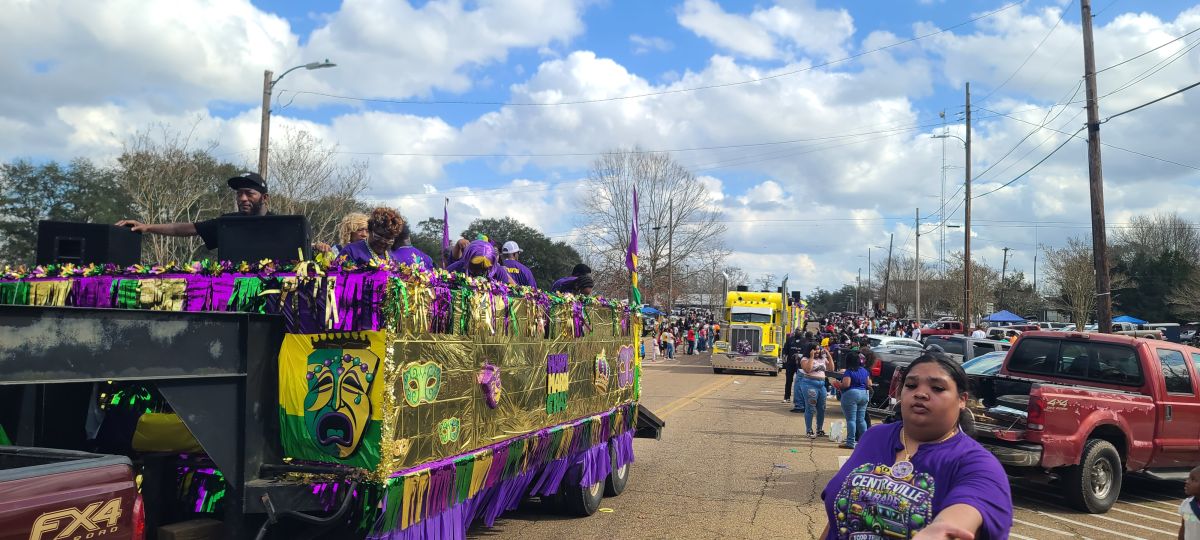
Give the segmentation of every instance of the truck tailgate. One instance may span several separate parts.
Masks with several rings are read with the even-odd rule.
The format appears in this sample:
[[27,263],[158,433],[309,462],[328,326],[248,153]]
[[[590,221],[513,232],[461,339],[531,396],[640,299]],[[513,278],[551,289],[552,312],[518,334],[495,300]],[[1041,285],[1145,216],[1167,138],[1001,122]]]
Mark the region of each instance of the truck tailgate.
[[40,453],[21,453],[22,449],[0,448],[0,462],[9,465],[0,470],[0,540],[48,540],[56,538],[102,538],[125,539],[133,538],[135,513],[134,507],[138,492],[129,460],[123,457],[76,453],[66,453],[84,457],[60,461],[47,457],[40,463],[34,463]]

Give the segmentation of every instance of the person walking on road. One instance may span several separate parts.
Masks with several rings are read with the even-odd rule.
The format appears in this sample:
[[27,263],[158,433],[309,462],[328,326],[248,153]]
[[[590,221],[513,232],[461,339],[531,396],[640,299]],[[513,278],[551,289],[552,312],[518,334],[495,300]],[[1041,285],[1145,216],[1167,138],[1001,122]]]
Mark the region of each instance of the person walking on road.
[[703,352],[707,350],[708,329],[707,325],[703,325],[700,329],[698,333],[698,342],[697,347],[699,352]]
[[847,433],[846,439],[838,448],[854,449],[857,440],[867,431],[866,412],[871,382],[869,368],[866,364],[867,357],[861,354],[857,354],[849,362],[841,376],[840,380],[831,378],[830,383],[841,391],[840,403],[846,421]]
[[783,403],[792,403],[792,391],[796,372],[799,362],[800,351],[803,339],[800,329],[796,329],[788,338],[784,346],[785,360],[783,364],[785,372],[785,385]]
[[[828,351],[822,347],[814,350],[810,356],[802,361],[803,376],[799,378],[800,384],[796,386],[800,391],[805,404],[804,410],[806,434],[810,439],[825,436],[823,429],[827,397],[826,384],[826,370],[831,368],[831,361]],[[816,431],[813,430],[813,416],[816,416]]]
[[665,356],[669,359],[674,359],[675,338],[669,328],[663,330],[659,337],[660,342],[664,351]]
[[688,346],[687,355],[694,355],[696,346],[696,335],[694,327],[689,326],[686,333],[686,338]]
[[986,338],[987,335],[982,324],[977,325],[971,335],[971,338],[982,339]]
[[876,537],[866,517],[887,517],[889,536],[919,540],[971,539],[1008,539],[1013,522],[1013,507],[1009,480],[998,459],[962,430],[969,416],[966,406],[969,396],[968,378],[961,365],[940,354],[925,353],[910,363],[901,392],[899,421],[874,427],[861,437],[852,453],[821,493],[828,521],[820,538]]

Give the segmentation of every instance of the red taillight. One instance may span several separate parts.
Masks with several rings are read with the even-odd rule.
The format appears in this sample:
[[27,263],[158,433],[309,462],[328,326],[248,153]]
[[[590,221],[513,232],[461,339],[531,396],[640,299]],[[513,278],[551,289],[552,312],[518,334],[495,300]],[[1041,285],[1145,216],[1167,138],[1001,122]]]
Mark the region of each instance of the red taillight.
[[132,513],[132,540],[145,540],[145,512],[142,498],[140,494],[135,497]]
[[1028,402],[1027,411],[1027,428],[1031,430],[1043,430],[1045,419],[1045,403],[1043,397],[1036,395],[1031,395]]

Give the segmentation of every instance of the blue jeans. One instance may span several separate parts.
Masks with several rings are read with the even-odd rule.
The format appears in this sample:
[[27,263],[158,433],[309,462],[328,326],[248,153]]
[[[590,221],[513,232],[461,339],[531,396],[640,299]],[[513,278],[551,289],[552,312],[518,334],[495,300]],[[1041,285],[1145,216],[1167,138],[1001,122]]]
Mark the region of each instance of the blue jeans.
[[670,343],[664,343],[665,350],[667,358],[673,359],[674,353],[674,344]]
[[847,446],[853,447],[867,429],[866,414],[868,399],[868,392],[864,389],[853,388],[843,391],[841,399],[841,405],[846,421],[847,438],[845,442]]
[[804,409],[806,433],[813,433],[812,423],[814,414],[816,415],[817,431],[823,431],[824,417],[827,396],[824,379],[815,379],[802,376],[799,388],[802,390],[802,396],[806,403]]
[[806,409],[805,405],[803,381],[805,378],[802,371],[797,370],[792,387],[791,395],[793,406],[793,410],[798,411],[803,411]]

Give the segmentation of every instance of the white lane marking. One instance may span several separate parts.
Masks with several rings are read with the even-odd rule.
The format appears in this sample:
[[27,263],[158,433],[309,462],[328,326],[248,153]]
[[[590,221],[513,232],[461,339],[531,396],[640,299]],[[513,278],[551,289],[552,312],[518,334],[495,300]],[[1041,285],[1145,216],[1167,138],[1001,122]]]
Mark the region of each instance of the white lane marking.
[[[1099,519],[1128,525],[1134,527],[1148,530],[1165,534],[1175,534],[1178,532],[1166,531],[1143,525],[1136,524],[1097,514],[1092,514],[1091,517]],[[1053,503],[1048,501],[1052,496],[1034,492],[1023,487],[1019,487],[1018,489],[1029,492],[1029,495],[1033,495],[1032,499],[1040,499],[1039,502],[1065,510],[1074,510],[1065,506]],[[1175,521],[1159,520],[1172,525],[1176,525]],[[1124,510],[1116,510],[1140,516],[1140,514]]]
[[[1104,532],[1108,535],[1118,536],[1123,538],[1127,538],[1131,540],[1147,540],[1145,538],[1124,534],[1097,526],[1077,521],[1064,517],[1055,515],[1032,509],[1024,508],[1024,509],[1046,517],[1089,528]],[[1092,517],[1098,517],[1093,515]]]
[[1133,502],[1122,500],[1118,501],[1130,505],[1142,508],[1148,510],[1159,512],[1169,515],[1173,516],[1178,517],[1178,511],[1171,511],[1160,508]]
[[1144,519],[1149,519],[1165,523],[1169,525],[1177,525],[1180,523],[1180,519],[1172,520],[1146,515],[1142,512],[1137,512],[1118,508],[1115,506],[1110,510],[1129,514]]
[[[1112,518],[1103,515],[1095,514],[1090,514],[1085,517],[1098,519],[1127,526],[1138,528],[1157,533],[1167,535],[1176,535],[1177,531],[1164,530]],[[1069,511],[1073,511],[1073,509],[1044,501],[1037,501],[1047,506]],[[1051,514],[1045,514],[1067,522],[1078,523],[1060,516]],[[1091,525],[1087,526],[1108,532],[1111,534],[1120,534],[1112,531]],[[1027,507],[1027,509],[1042,514],[1044,513]]]
[[1147,502],[1155,503],[1163,505],[1176,510],[1179,508],[1179,504],[1160,500],[1156,500],[1131,494],[1128,494],[1129,497]]
[[[1180,512],[1153,508],[1144,504],[1131,503],[1126,500],[1117,499],[1117,504],[1127,504],[1150,510],[1161,512],[1169,516],[1179,517]],[[1064,498],[1059,494],[1034,491],[1025,486],[1013,486],[1018,490],[1029,492],[1040,497],[1048,497],[1057,500],[1061,500]],[[1135,516],[1142,516],[1142,512],[1121,509],[1114,505],[1111,509],[1126,514],[1131,514]],[[1175,524],[1179,521],[1165,520],[1161,517],[1143,516],[1152,520],[1161,521],[1165,523]],[[1128,494],[1123,493],[1121,497],[1128,497]]]
[[[1063,496],[1057,496],[1053,493],[1046,493],[1034,491],[1027,487],[1023,486],[1014,486],[1016,489],[1027,493],[1027,496],[1040,497],[1058,500],[1062,500]],[[1117,508],[1114,504],[1111,509],[1126,514],[1131,514],[1135,516],[1150,518],[1150,520],[1158,521],[1174,525],[1178,523],[1177,521],[1165,520],[1161,517],[1145,516],[1138,512]],[[1095,515],[1103,520],[1115,521],[1119,523],[1125,523],[1122,521],[1114,520],[1114,518]],[[1066,510],[1071,510],[1065,506],[1049,503],[1045,503]],[[1169,512],[1165,510],[1159,510],[1173,516],[1179,515],[1176,512]],[[1116,502],[1126,504],[1137,504],[1118,499]],[[1147,527],[1143,527],[1138,524],[1129,523],[1136,527],[1140,527],[1146,529],[1151,529]],[[1162,534],[1163,530],[1151,528]],[[1151,508],[1149,510],[1158,510]]]
[[1027,526],[1032,527],[1050,532],[1067,536],[1075,536],[1075,534],[1070,532],[1052,528],[1048,527],[1038,524],[1014,518],[1013,520],[1015,524],[1016,523]]
[[1009,536],[1010,538],[1014,538],[1020,540],[1036,540],[1033,538],[1025,536],[1015,533],[1010,532]]

